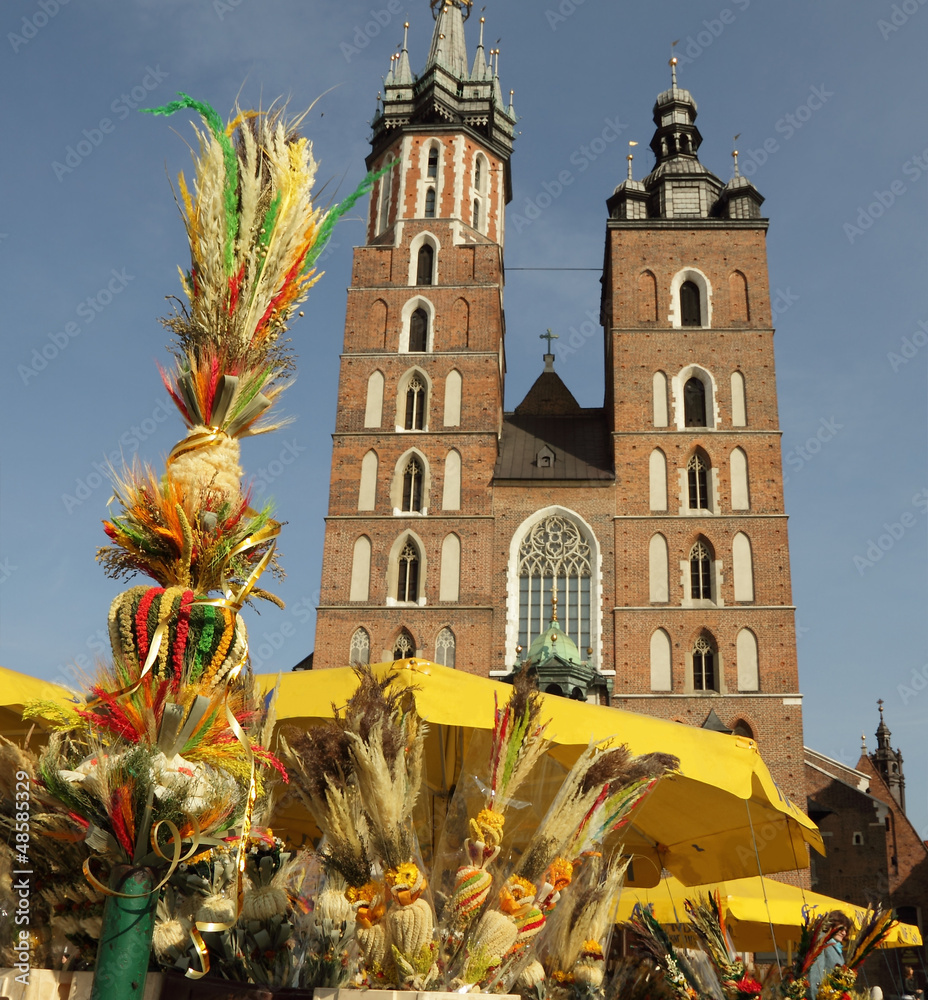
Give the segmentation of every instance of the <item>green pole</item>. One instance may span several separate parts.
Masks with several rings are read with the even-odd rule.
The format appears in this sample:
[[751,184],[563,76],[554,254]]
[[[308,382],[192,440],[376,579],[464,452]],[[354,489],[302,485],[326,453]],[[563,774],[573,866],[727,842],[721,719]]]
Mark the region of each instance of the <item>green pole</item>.
[[104,908],[102,928],[90,1000],[141,1000],[144,993],[151,949],[157,903],[159,894],[152,891],[156,884],[154,872],[150,868],[130,865],[116,865],[112,871],[108,886],[114,891],[133,895],[138,898],[125,898],[115,895],[107,896]]

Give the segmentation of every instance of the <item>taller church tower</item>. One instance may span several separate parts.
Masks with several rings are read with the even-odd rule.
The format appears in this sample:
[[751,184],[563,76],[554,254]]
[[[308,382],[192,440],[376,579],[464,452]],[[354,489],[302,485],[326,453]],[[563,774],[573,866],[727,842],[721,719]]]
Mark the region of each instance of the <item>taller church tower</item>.
[[365,246],[356,248],[348,299],[314,666],[324,667],[421,655],[449,665],[486,665],[493,638],[492,478],[503,409],[504,354],[503,281],[504,206],[511,198],[510,160],[516,115],[503,99],[493,57],[488,60],[481,34],[472,65],[468,59],[463,31],[472,0],[430,0],[436,24],[425,69],[414,79],[405,45],[393,61],[373,125],[369,170],[394,165],[372,190]]
[[525,398],[510,412],[504,411],[503,240],[515,119],[481,39],[471,63],[463,35],[471,0],[431,0],[436,23],[425,69],[414,79],[406,47],[394,57],[373,127],[370,169],[394,165],[373,189],[365,245],[356,249],[347,308],[314,662],[316,668],[419,656],[484,675],[504,677],[521,667],[535,671],[544,690],[755,738],[785,794],[803,802],[802,727],[780,451],[762,197],[739,172],[726,184],[700,164],[696,103],[675,79],[654,105],[653,169],[643,181],[623,180],[608,201],[602,302],[606,380],[603,407],[581,407],[558,375],[553,353]]

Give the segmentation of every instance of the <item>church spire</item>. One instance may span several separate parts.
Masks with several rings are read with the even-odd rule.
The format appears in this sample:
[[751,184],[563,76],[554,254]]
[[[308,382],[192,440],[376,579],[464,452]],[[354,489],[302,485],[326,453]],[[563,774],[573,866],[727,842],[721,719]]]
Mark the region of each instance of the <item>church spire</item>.
[[871,762],[888,787],[894,798],[905,812],[905,781],[903,771],[903,762],[901,752],[891,748],[891,733],[883,716],[883,699],[878,699],[877,703],[880,716],[880,721],[876,731],[877,747],[874,753],[870,757]]
[[472,0],[430,0],[435,23],[431,47],[425,72],[439,65],[460,81],[469,80],[467,55],[464,33],[464,21],[469,14]]

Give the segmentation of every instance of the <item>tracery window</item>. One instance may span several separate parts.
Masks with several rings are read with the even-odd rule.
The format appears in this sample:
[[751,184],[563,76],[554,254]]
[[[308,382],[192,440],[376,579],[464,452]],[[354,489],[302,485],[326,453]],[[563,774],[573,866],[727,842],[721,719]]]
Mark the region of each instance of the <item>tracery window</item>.
[[397,575],[397,601],[406,603],[417,602],[419,595],[419,575],[420,559],[418,550],[411,540],[407,541],[398,558]]
[[564,515],[552,515],[536,523],[527,533],[521,544],[519,553],[519,643],[525,648],[547,627],[551,619],[552,589],[556,588],[558,620],[562,630],[575,642],[583,655],[591,643],[591,600],[592,550],[576,524]]
[[353,666],[370,664],[370,636],[366,629],[360,627],[353,633],[350,644],[350,651],[349,664]]
[[716,653],[707,636],[701,634],[694,645],[693,654],[693,689],[699,691],[717,691],[716,666]]
[[691,598],[712,600],[711,575],[711,556],[709,550],[703,542],[699,541],[693,547],[690,554]]
[[404,426],[406,430],[422,430],[424,426],[424,417],[426,405],[426,387],[418,375],[414,374],[410,380],[406,392],[406,409]]
[[401,511],[406,512],[422,512],[423,481],[424,477],[422,464],[415,456],[411,456],[404,472]]
[[408,630],[404,628],[397,637],[393,650],[393,659],[406,659],[415,655],[416,648],[414,640]]
[[709,509],[708,484],[708,477],[709,467],[697,453],[690,458],[687,464],[688,503],[689,509]]
[[436,640],[436,662],[451,668],[455,668],[455,652],[456,642],[454,633],[450,628],[444,627],[439,633]]

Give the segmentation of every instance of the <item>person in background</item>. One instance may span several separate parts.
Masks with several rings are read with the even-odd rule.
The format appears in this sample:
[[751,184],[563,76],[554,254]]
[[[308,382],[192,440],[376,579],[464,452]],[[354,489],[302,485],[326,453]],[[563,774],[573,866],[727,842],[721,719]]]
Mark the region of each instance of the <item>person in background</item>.
[[834,934],[809,971],[810,995],[815,1000],[820,985],[825,976],[835,967],[845,963],[844,946],[852,925],[849,917],[841,911],[835,910],[826,915],[825,930],[835,929]]
[[918,986],[913,967],[909,966],[903,968],[903,985],[902,996],[908,1000],[923,1000],[923,991]]

